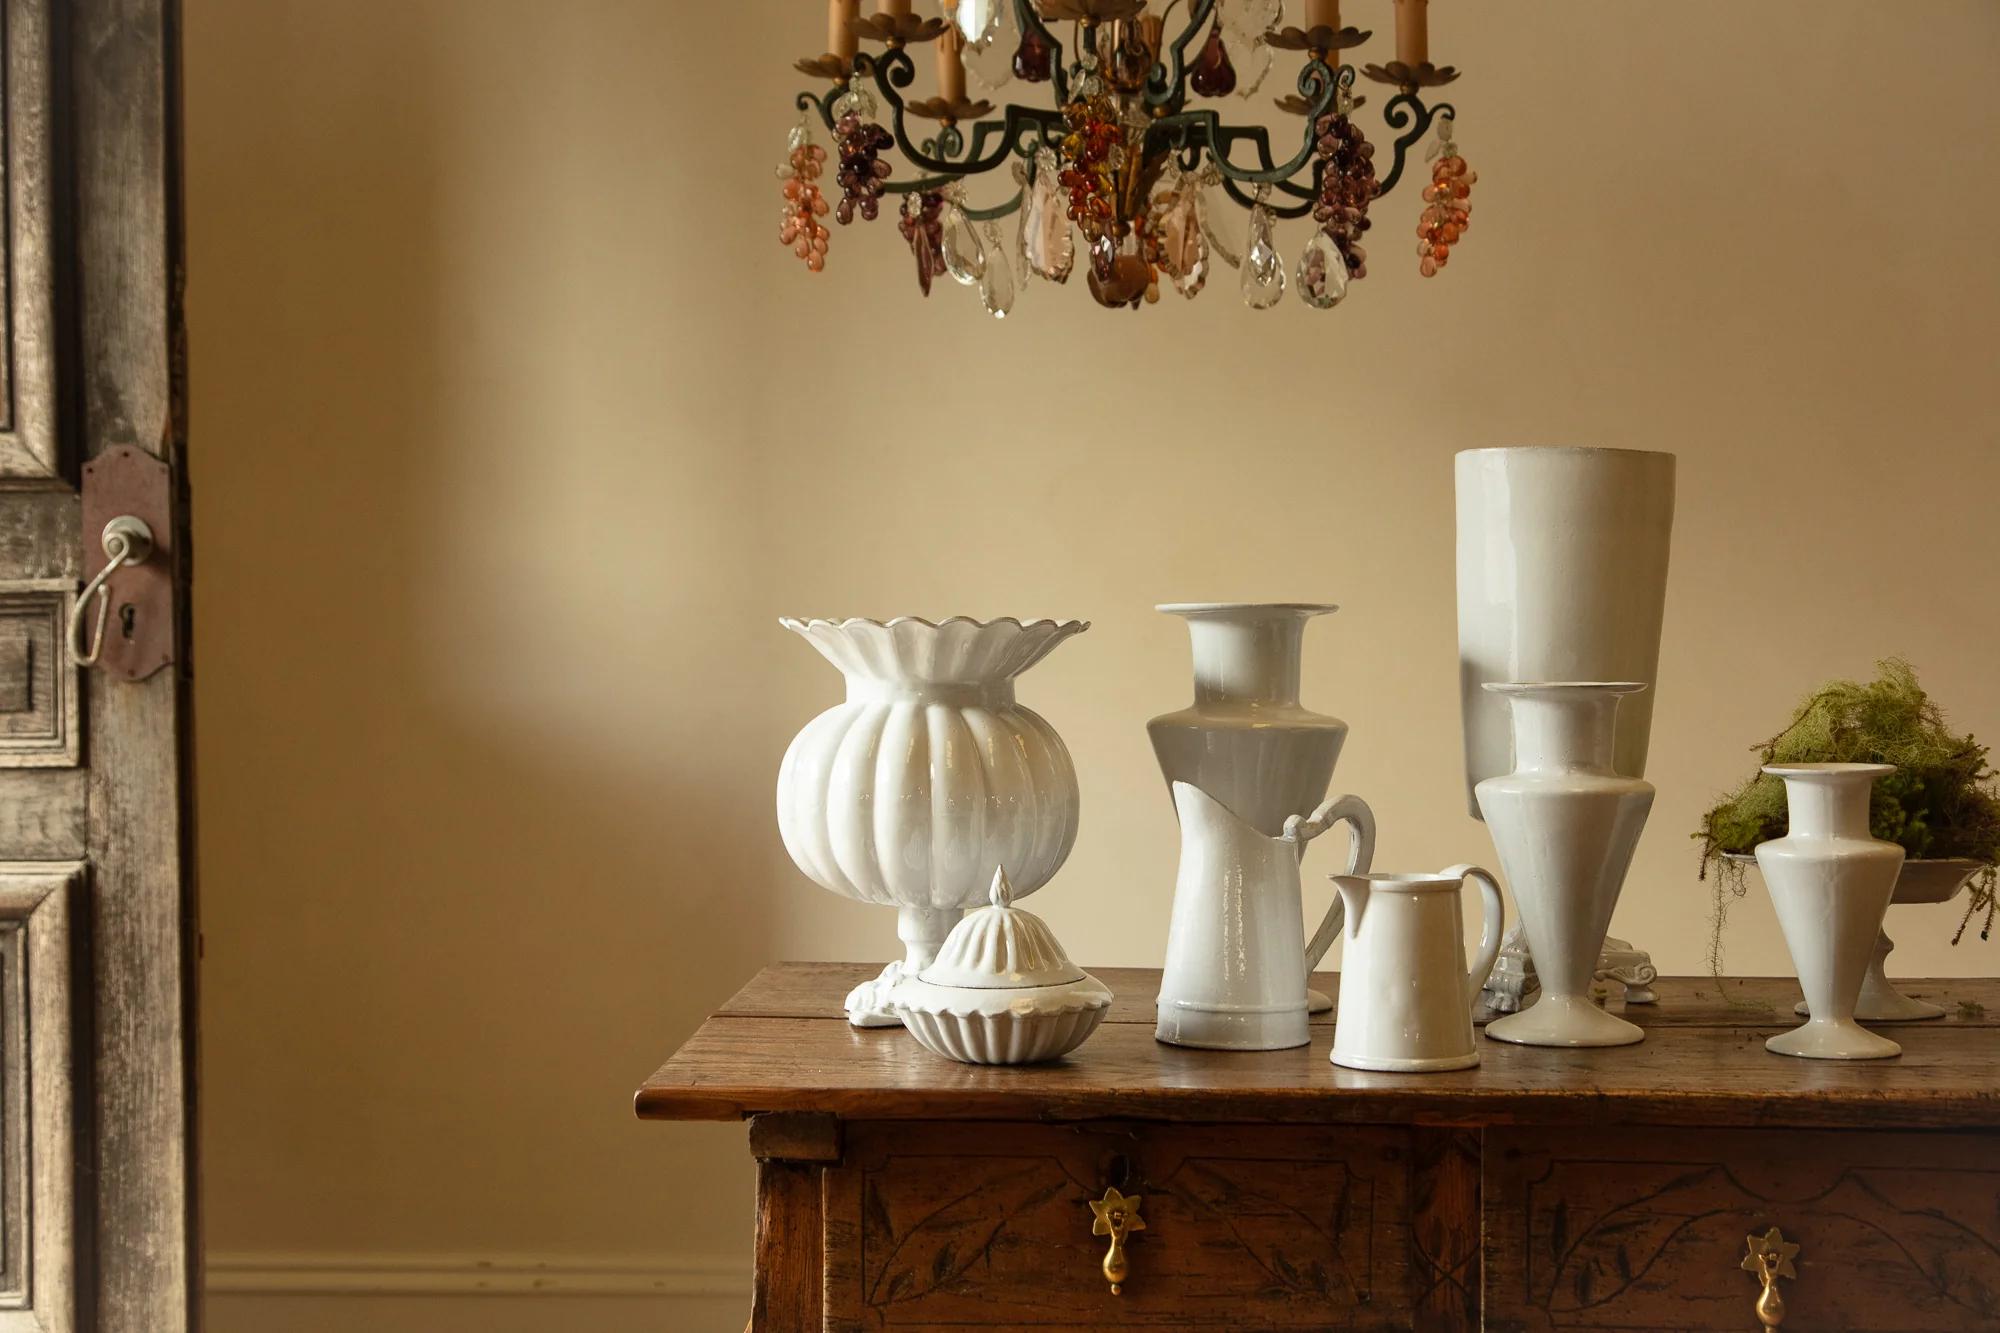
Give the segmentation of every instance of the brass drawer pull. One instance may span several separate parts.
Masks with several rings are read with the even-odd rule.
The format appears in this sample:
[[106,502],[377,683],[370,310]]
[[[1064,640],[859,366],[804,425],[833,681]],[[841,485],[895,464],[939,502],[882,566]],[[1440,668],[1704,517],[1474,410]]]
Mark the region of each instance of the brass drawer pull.
[[1752,1235],[1746,1238],[1748,1252],[1739,1265],[1743,1270],[1755,1274],[1760,1280],[1761,1290],[1753,1309],[1764,1328],[1778,1328],[1786,1317],[1786,1308],[1778,1284],[1779,1277],[1796,1280],[1797,1275],[1792,1261],[1801,1247],[1786,1241],[1778,1227],[1772,1227],[1762,1236]]
[[1110,1237],[1110,1243],[1101,1268],[1114,1296],[1120,1293],[1129,1274],[1129,1265],[1125,1245],[1128,1234],[1147,1229],[1140,1211],[1142,1200],[1140,1196],[1124,1196],[1116,1187],[1109,1187],[1101,1200],[1089,1202],[1094,1218],[1092,1235]]

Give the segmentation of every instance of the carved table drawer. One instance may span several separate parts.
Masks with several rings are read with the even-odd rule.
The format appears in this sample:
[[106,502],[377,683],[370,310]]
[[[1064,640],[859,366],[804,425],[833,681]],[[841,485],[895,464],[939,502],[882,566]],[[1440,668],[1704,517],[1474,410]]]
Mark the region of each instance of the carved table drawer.
[[1761,1327],[1754,1308],[1764,1282],[1746,1267],[1746,1238],[1780,1230],[1790,1276],[1775,1276],[1785,1327],[1820,1333],[1953,1333],[2000,1328],[2000,1141],[1993,1136],[1781,1131],[1521,1130],[1487,1130],[1484,1177],[1486,1328],[1500,1330],[1708,1330]]
[[[878,1123],[848,1124],[842,1163],[824,1174],[826,1328],[830,1330],[929,1329],[1037,1330],[1406,1329],[1412,1327],[1410,1132],[1400,1128]],[[1120,1293],[1105,1275],[1109,1237],[1093,1233],[1095,1202],[1113,1187],[1132,1197],[1142,1228],[1127,1232]]]

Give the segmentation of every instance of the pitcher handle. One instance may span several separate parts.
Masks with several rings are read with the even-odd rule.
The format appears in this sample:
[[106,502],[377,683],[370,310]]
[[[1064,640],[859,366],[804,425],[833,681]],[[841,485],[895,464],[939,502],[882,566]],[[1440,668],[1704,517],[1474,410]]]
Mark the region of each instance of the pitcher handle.
[[1488,870],[1469,864],[1460,864],[1441,872],[1441,876],[1478,882],[1483,897],[1483,921],[1482,936],[1473,965],[1467,975],[1467,1003],[1469,1008],[1477,1004],[1481,992],[1495,967],[1504,936],[1505,916],[1504,901],[1495,877]]
[[[1376,835],[1376,826],[1372,810],[1361,797],[1344,795],[1324,802],[1308,819],[1295,815],[1286,819],[1284,838],[1296,844],[1302,861],[1306,843],[1340,823],[1348,823],[1354,833],[1346,875],[1366,874],[1371,866]],[[1306,948],[1305,959],[1308,976],[1315,969],[1341,930],[1344,915],[1342,898],[1336,893],[1322,922]]]

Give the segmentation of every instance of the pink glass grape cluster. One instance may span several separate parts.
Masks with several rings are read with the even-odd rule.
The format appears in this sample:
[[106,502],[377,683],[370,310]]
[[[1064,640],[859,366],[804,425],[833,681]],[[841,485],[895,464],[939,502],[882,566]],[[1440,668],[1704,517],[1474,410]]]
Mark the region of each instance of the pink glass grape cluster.
[[892,171],[891,163],[880,157],[881,152],[894,146],[893,136],[882,126],[866,120],[858,112],[849,111],[836,121],[835,134],[840,153],[840,164],[836,179],[844,190],[834,215],[842,225],[849,225],[857,214],[867,222],[877,219],[884,183]]
[[827,155],[824,149],[806,139],[796,143],[780,170],[783,198],[779,239],[813,272],[824,271],[830,234],[822,219],[828,211],[828,204],[818,183]]
[[1426,277],[1434,276],[1447,263],[1449,252],[1469,227],[1469,194],[1478,177],[1455,151],[1438,158],[1433,167],[1433,183],[1424,189],[1422,197],[1426,205],[1418,223],[1420,271]]
[[1375,148],[1345,114],[1333,111],[1319,119],[1316,151],[1322,162],[1321,190],[1312,215],[1335,245],[1353,280],[1366,276],[1366,254],[1359,237],[1372,226],[1367,211],[1378,190],[1373,160]]
[[946,201],[942,193],[934,191],[904,194],[899,229],[915,256],[919,284],[926,297],[930,294],[934,277],[946,271],[943,243],[944,235],[943,212]]

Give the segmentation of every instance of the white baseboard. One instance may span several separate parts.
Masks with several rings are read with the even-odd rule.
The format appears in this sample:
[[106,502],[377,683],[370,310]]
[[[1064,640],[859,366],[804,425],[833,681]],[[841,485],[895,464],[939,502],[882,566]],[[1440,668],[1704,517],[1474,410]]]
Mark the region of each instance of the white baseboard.
[[538,1257],[534,1256],[366,1253],[342,1254],[245,1251],[209,1253],[206,1262],[206,1289],[211,1295],[399,1297],[504,1296],[546,1298],[651,1298],[667,1300],[741,1299],[747,1308],[752,1273],[746,1258],[730,1255]]

